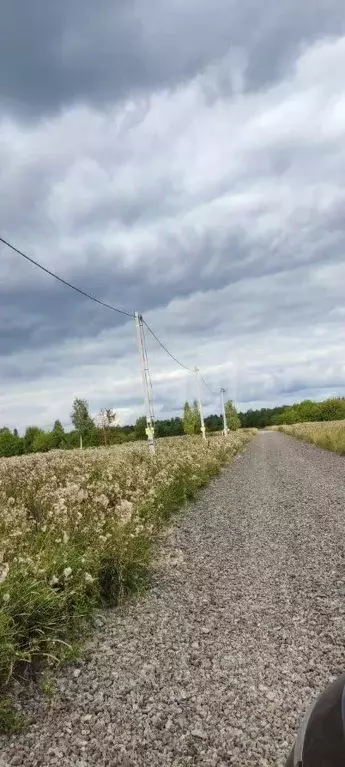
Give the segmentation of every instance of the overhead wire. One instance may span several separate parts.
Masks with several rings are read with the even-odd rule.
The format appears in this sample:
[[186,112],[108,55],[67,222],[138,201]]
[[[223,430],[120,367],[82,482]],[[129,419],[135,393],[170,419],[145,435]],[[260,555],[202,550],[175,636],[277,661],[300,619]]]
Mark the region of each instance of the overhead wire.
[[213,396],[218,397],[219,393],[220,392],[214,392],[209,386],[205,380],[199,370],[199,374],[200,378],[206,387]]
[[120,309],[100,300],[64,279],[53,272],[26,254],[1,237],[0,238],[0,242],[32,264],[34,265],[63,284],[71,289],[96,303],[112,311],[133,318],[135,313],[130,313]]
[[[131,318],[135,318],[135,314],[118,308],[101,300],[90,294],[61,277],[22,251],[0,236],[0,242],[10,249],[35,266],[67,287],[103,307],[115,312]],[[154,332],[143,317],[141,317],[143,323],[148,331],[169,357],[182,368],[194,374],[195,370],[189,367],[176,358]],[[213,396],[218,396],[218,392],[216,393],[211,389],[199,371],[200,378],[206,387]],[[149,384],[152,391],[152,382],[149,375]]]
[[180,367],[185,369],[190,372],[194,372],[195,371],[191,368],[190,368],[176,358],[167,348],[160,340],[157,336],[152,330],[147,323],[143,317],[142,320],[147,329],[163,349]]
[[[176,358],[159,339],[146,322],[143,317],[142,320],[148,330],[158,343],[171,358],[180,366],[190,372],[194,373],[195,369],[190,368]],[[206,387],[210,392],[214,396],[218,398],[219,392],[214,392],[209,386],[203,377],[199,369],[199,374],[200,378]]]

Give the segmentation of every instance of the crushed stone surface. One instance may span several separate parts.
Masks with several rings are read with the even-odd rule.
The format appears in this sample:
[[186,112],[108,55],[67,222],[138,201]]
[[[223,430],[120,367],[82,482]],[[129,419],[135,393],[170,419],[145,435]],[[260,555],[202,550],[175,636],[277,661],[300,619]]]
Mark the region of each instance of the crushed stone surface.
[[0,739],[0,766],[51,767],[100,767],[120,765],[127,767],[186,767],[191,764],[206,767],[257,767],[284,766],[304,710],[329,681],[344,670],[345,642],[344,620],[345,468],[344,458],[277,433],[263,433],[199,495],[198,500],[176,518],[157,555],[152,589],[143,597],[107,614],[99,624],[84,660],[59,672],[51,701],[32,691],[25,705],[34,720],[29,730],[19,735]]

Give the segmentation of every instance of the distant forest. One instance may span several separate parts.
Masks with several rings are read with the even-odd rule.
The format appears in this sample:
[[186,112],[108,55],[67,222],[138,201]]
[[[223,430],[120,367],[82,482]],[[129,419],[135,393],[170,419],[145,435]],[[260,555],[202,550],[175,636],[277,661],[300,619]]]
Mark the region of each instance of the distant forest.
[[[4,457],[31,453],[46,452],[53,449],[72,449],[80,446],[80,432],[83,431],[83,447],[92,447],[117,444],[146,439],[146,420],[143,415],[132,425],[118,426],[105,421],[102,426],[97,426],[87,411],[87,403],[80,400],[76,402],[84,404],[85,411],[82,415],[84,426],[66,432],[60,421],[56,421],[52,430],[45,431],[36,426],[29,426],[21,437],[16,429],[12,430],[6,427],[0,428],[0,456]],[[315,402],[308,400],[288,406],[250,410],[238,414],[242,428],[256,427],[260,429],[273,425],[290,424],[309,421],[324,421],[345,419],[345,398],[334,398],[321,402]],[[182,416],[169,419],[155,421],[155,434],[156,438],[184,435]],[[207,433],[221,431],[223,427],[222,417],[216,413],[204,418]]]
[[270,408],[265,408],[258,410],[250,410],[239,414],[242,427],[250,427],[263,428],[274,425],[291,424],[302,422],[315,421],[325,421],[345,419],[345,398],[332,398],[321,402],[315,402],[310,400],[306,400],[289,406],[285,406]]

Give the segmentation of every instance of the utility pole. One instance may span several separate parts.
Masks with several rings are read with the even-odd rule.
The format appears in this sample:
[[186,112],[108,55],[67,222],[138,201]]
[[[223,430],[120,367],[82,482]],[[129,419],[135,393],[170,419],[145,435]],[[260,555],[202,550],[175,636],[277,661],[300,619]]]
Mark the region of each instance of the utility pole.
[[144,335],[142,315],[135,311],[135,317],[139,352],[143,387],[146,412],[146,433],[150,452],[153,456],[155,454],[154,431],[154,421],[153,408],[150,390],[150,379],[148,361]]
[[224,395],[226,391],[224,388],[221,388],[221,399],[222,405],[223,425],[223,432],[224,436],[227,436],[228,432],[228,427],[226,417],[225,406],[224,399]]
[[199,370],[196,366],[194,369],[196,376],[197,383],[198,401],[199,410],[201,425],[201,430],[202,436],[205,441],[206,437],[206,433],[203,414],[201,398],[200,374]]

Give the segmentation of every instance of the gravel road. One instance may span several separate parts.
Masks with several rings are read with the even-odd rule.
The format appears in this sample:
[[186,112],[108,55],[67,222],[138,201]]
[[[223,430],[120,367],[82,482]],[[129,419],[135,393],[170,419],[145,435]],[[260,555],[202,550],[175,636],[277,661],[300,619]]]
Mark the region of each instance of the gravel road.
[[345,668],[344,605],[345,459],[277,433],[263,433],[201,493],[197,502],[175,521],[157,560],[152,590],[143,598],[109,614],[97,632],[85,662],[63,672],[57,677],[57,691],[50,703],[34,695],[29,706],[36,720],[27,733],[1,741],[0,766],[21,765],[28,767],[101,767],[119,765],[130,767],[184,767],[188,765],[254,767],[283,765],[302,714],[313,696]]

